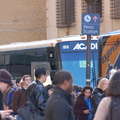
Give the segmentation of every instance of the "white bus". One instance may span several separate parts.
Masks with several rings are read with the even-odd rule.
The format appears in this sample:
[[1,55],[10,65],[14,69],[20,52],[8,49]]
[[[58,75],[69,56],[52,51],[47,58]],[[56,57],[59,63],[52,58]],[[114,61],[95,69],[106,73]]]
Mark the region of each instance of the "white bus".
[[[18,42],[4,45],[0,45],[0,68],[2,68],[7,69],[12,75],[14,80],[15,78],[21,77],[25,74],[29,74],[33,76],[34,72],[33,68],[34,70],[38,67],[45,67],[49,72],[64,69],[62,70],[67,70],[72,73],[74,80],[74,84],[79,84],[77,85],[84,86],[86,83],[86,42],[87,36],[74,35],[72,36],[68,36],[61,38],[52,39],[39,41],[25,42]],[[96,36],[92,36],[91,39],[91,84],[94,85],[96,84],[97,73],[98,69],[97,63],[98,59],[97,53],[97,43],[98,37]]]

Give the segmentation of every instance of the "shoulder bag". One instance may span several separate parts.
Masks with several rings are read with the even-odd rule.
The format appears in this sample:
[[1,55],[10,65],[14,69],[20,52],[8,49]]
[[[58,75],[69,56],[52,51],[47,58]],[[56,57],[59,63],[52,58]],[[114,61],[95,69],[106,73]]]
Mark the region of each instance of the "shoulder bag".
[[46,120],[44,119],[45,117],[41,115],[40,111],[35,107],[33,103],[28,101],[25,105],[22,106],[18,109],[17,114],[24,120]]

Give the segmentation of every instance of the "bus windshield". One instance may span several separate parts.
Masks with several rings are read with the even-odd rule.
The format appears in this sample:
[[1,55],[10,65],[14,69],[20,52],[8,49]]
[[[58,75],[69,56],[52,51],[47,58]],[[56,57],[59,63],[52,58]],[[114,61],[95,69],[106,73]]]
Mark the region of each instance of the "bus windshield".
[[[67,70],[71,72],[73,76],[74,80],[73,83],[82,86],[80,87],[84,87],[86,83],[86,41],[72,41],[68,42],[63,42],[59,43],[60,45],[60,49],[61,63],[61,67],[63,70]],[[97,70],[98,68],[97,69],[98,65],[97,67],[98,62],[96,61],[98,61],[97,44],[97,40],[95,40],[91,42],[91,86],[95,86],[96,84]]]

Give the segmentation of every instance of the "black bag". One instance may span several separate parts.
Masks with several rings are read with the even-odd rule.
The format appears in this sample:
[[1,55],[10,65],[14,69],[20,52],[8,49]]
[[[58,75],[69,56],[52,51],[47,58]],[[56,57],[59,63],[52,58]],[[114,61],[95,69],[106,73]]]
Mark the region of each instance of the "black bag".
[[28,101],[25,105],[22,106],[18,109],[17,114],[24,120],[44,120],[44,116],[41,115],[39,110],[34,106],[34,104]]

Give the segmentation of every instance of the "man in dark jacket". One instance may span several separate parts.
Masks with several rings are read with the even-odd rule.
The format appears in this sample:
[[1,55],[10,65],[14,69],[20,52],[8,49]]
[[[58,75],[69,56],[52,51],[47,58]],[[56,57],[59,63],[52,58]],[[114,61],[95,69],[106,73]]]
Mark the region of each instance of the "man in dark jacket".
[[55,81],[56,87],[55,87],[53,92],[51,96],[49,98],[46,105],[45,114],[45,119],[48,120],[73,120],[72,103],[71,99],[72,85],[73,80],[72,76],[69,72],[61,70],[62,71],[58,71],[55,75]]
[[14,120],[14,118],[15,117],[9,116],[12,111],[13,113],[13,110],[8,110],[4,111],[3,108],[3,104],[2,100],[3,96],[2,93],[6,91],[4,90],[7,90],[8,87],[12,85],[13,85],[12,82],[12,77],[10,73],[6,70],[4,69],[0,69],[0,120],[2,119],[6,119],[4,118],[8,117],[12,120]]
[[33,103],[40,112],[41,116],[44,116],[44,114],[46,103],[48,98],[48,94],[46,89],[43,85],[44,82],[46,82],[47,76],[47,71],[43,68],[39,68],[35,70],[35,74],[36,80],[33,81],[29,86],[27,90],[27,96],[29,101]]
[[3,110],[3,105],[2,101],[3,97],[3,93],[7,90],[8,86],[9,88],[12,84],[12,77],[10,73],[6,70],[4,69],[0,69],[0,110]]

